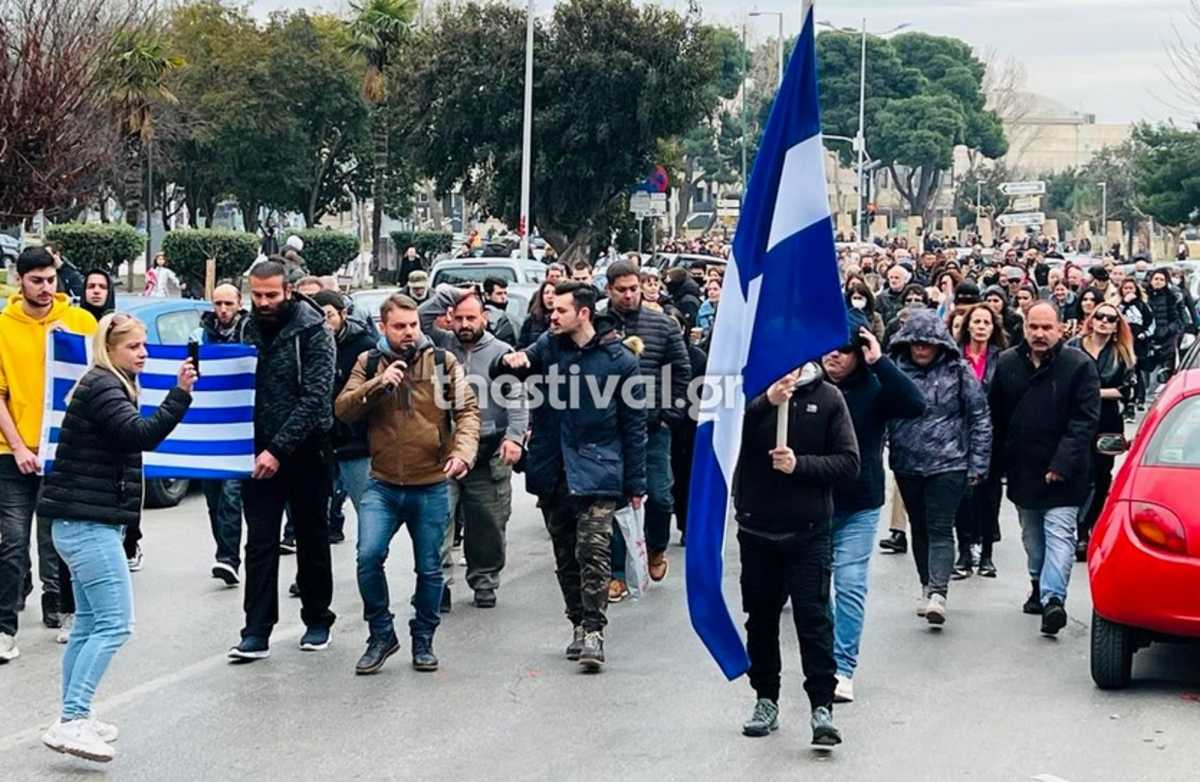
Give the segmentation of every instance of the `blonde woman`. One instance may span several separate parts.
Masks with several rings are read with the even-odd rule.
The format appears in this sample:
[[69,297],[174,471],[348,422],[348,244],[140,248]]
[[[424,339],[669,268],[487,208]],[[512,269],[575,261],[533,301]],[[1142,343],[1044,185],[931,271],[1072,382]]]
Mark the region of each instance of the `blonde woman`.
[[[1125,427],[1120,405],[1131,402],[1136,378],[1135,369],[1137,363],[1132,329],[1117,306],[1101,301],[1081,327],[1081,335],[1067,344],[1081,349],[1095,361],[1100,379],[1100,410],[1099,433],[1123,433]],[[1114,458],[1097,452],[1092,452],[1093,484],[1092,494],[1081,510],[1078,520],[1077,560],[1082,561],[1086,558],[1087,544],[1090,532],[1106,500],[1112,480]]]
[[131,634],[134,618],[130,574],[122,544],[125,526],[139,522],[142,502],[142,452],[156,448],[178,424],[191,404],[191,392],[198,376],[189,359],[180,366],[177,384],[154,413],[143,419],[138,408],[138,375],[143,371],[147,357],[145,328],[135,317],[120,313],[104,316],[93,339],[93,364],[70,393],[52,471],[44,481],[38,516],[51,520],[55,547],[72,574],[77,616],[63,658],[62,704],[60,718],[42,738],[49,749],[103,763],[115,757],[111,742],[117,738],[117,727],[98,721],[91,711],[94,694],[111,659]]

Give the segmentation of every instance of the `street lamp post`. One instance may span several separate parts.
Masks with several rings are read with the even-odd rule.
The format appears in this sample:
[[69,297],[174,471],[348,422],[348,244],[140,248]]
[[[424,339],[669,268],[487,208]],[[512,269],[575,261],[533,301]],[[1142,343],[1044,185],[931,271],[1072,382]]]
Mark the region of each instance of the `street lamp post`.
[[784,39],[783,34],[784,13],[780,12],[751,11],[748,16],[753,17],[772,16],[777,17],[778,23],[777,69],[777,86],[782,86],[784,73],[783,52]]
[[[851,34],[861,33],[859,119],[857,132],[854,141],[854,147],[857,157],[857,171],[858,211],[856,217],[859,240],[864,235],[863,226],[863,207],[864,197],[863,172],[866,152],[865,147],[865,97],[867,30],[865,17],[859,30],[838,27],[827,21],[818,22],[819,25],[833,31]],[[875,36],[882,38],[909,27],[910,23],[903,23]]]
[[1098,183],[1102,190],[1102,218],[1101,222],[1102,250],[1102,255],[1107,254],[1107,183],[1105,182]]
[[746,194],[748,173],[747,168],[747,142],[746,138],[747,132],[746,109],[746,73],[748,65],[747,50],[747,25],[744,20],[742,28],[742,49],[743,53],[742,64],[741,106],[740,110],[741,128],[741,197],[743,203]]
[[520,256],[524,259],[529,259],[530,208],[532,111],[533,85],[533,49],[534,29],[533,0],[528,0],[526,37],[522,156],[520,216],[521,225],[520,248]]

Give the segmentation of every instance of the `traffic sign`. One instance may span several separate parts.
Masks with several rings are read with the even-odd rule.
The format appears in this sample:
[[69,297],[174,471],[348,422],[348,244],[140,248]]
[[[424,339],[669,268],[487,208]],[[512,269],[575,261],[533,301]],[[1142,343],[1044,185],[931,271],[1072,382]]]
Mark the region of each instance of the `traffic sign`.
[[650,201],[649,214],[653,216],[666,216],[668,212],[668,207],[667,194],[660,192],[650,193]]
[[643,217],[651,213],[651,206],[652,202],[650,193],[643,191],[639,191],[631,194],[629,200],[631,212],[639,217]]
[[1041,205],[1041,196],[1023,196],[1012,199],[1011,207],[1014,212],[1026,212],[1035,211],[1039,209]]
[[1005,214],[998,217],[995,221],[1002,227],[1018,226],[1026,227],[1040,225],[1044,224],[1046,219],[1044,213],[1038,212],[1026,212],[1028,213]]
[[1009,196],[1020,196],[1041,195],[1046,193],[1045,181],[1023,181],[1021,182],[1006,182],[1001,184],[1000,189],[1003,194]]

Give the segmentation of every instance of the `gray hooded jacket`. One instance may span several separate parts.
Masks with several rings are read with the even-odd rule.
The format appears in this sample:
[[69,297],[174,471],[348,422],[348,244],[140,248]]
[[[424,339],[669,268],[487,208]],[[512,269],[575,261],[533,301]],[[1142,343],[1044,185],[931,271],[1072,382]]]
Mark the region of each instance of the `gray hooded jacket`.
[[[901,475],[929,476],[952,471],[965,470],[969,478],[982,479],[988,473],[992,442],[992,428],[986,396],[974,373],[962,359],[958,345],[952,340],[943,321],[932,310],[920,310],[913,313],[891,342],[889,350],[899,367],[921,390],[927,402],[926,413],[915,419],[894,419],[889,422],[890,463],[894,472]],[[922,367],[912,361],[910,347],[914,342],[939,346],[941,352],[930,365]]]

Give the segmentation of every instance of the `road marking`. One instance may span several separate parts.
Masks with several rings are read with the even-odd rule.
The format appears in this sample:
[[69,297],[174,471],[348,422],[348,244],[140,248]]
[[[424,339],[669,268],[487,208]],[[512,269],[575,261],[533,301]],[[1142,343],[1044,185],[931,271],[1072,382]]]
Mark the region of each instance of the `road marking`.
[[[197,675],[224,665],[230,665],[227,654],[223,653],[202,659],[186,667],[151,680],[108,698],[94,705],[93,713],[102,715],[127,705],[148,694],[179,683]],[[43,725],[35,726],[0,738],[0,752],[5,752],[40,737],[58,716],[54,715],[46,718]],[[300,627],[288,631],[273,634],[272,642],[277,644],[281,642],[298,641],[304,628]]]
[[1040,782],[1067,782],[1069,781],[1052,774],[1044,773],[1031,778]]

